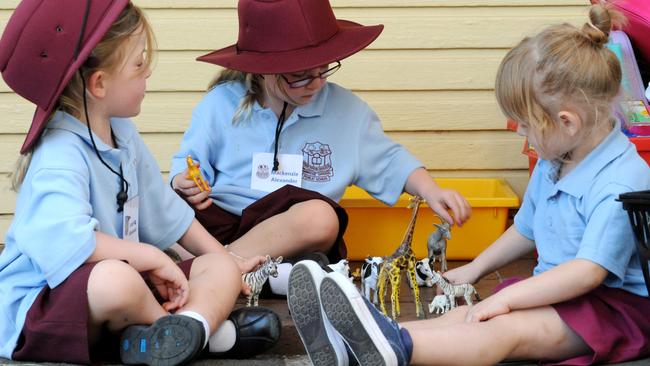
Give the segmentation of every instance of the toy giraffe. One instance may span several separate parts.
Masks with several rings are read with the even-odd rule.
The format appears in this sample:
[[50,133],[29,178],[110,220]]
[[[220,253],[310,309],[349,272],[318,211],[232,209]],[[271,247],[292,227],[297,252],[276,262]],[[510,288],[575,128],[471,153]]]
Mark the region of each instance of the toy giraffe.
[[[386,257],[380,271],[378,280],[379,288],[379,298],[381,310],[384,314],[388,315],[385,305],[386,282],[390,279],[391,288],[392,318],[395,319],[400,315],[399,298],[399,292],[401,280],[401,271],[405,269],[412,283],[416,283],[416,277],[415,268],[417,260],[411,246],[415,224],[419,207],[423,200],[420,196],[414,196],[411,201],[408,207],[413,210],[410,222],[401,244],[391,256]],[[414,294],[416,309],[416,315],[420,318],[424,316],[419,294],[419,287],[414,285],[412,289]]]

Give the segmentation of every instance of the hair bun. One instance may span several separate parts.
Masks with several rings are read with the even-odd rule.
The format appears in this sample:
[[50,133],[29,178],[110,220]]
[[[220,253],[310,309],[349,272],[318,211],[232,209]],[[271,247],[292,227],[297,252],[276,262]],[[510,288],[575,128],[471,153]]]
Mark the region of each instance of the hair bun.
[[608,41],[610,30],[617,28],[621,28],[626,22],[624,15],[607,4],[595,4],[590,7],[589,12],[589,22],[585,23],[582,28],[582,33],[588,38],[597,46],[604,46]]

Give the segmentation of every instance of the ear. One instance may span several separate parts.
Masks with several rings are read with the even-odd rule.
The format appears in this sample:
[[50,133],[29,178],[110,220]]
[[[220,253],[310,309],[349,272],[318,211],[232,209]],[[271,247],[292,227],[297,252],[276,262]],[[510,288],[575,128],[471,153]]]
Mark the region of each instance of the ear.
[[562,129],[564,131],[570,136],[576,136],[582,127],[582,119],[579,114],[572,111],[565,110],[561,110],[557,115]]
[[96,99],[100,99],[106,96],[106,89],[108,81],[108,75],[105,71],[99,70],[92,73],[86,82],[86,87],[89,93]]

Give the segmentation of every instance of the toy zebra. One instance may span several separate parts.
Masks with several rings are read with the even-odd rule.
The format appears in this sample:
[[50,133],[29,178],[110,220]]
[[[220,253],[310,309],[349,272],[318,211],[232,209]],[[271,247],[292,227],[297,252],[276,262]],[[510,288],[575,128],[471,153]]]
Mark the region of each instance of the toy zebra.
[[251,289],[251,293],[248,297],[246,306],[258,306],[259,295],[264,284],[270,276],[276,277],[278,276],[277,265],[281,263],[283,259],[281,255],[274,260],[267,254],[266,261],[256,270],[242,275],[243,281],[249,285]]
[[429,236],[427,241],[428,255],[430,262],[431,269],[435,272],[434,264],[437,258],[441,261],[440,270],[443,273],[447,271],[446,253],[447,241],[451,239],[450,224],[441,219],[442,224],[432,224],[437,228]]
[[467,304],[471,306],[473,304],[471,296],[474,295],[479,302],[480,300],[479,296],[475,289],[472,285],[468,283],[462,284],[452,284],[447,281],[439,272],[435,271],[433,273],[433,283],[439,285],[443,292],[448,298],[450,302],[450,308],[456,308],[456,302],[455,298],[462,296],[465,300]]
[[361,270],[361,291],[364,296],[370,301],[376,305],[378,304],[378,300],[377,291],[378,288],[377,283],[380,270],[380,267],[383,262],[383,257],[367,257],[362,265]]

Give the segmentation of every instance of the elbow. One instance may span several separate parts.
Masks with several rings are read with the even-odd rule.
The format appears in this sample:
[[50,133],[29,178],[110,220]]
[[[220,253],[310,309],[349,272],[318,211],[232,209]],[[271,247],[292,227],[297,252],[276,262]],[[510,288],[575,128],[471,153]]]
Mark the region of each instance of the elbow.
[[583,275],[581,276],[585,292],[589,292],[602,284],[606,278],[608,274],[608,270],[601,266],[593,262],[586,260],[579,260],[584,263],[582,263],[583,271],[581,271]]

